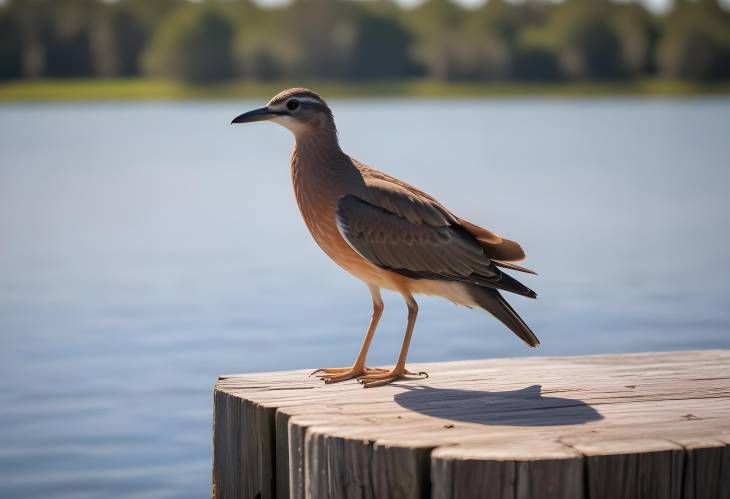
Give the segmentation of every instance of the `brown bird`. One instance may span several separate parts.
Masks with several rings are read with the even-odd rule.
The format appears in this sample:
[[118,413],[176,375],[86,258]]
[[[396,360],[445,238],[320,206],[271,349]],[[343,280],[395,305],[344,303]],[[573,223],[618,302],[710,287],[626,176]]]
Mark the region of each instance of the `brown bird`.
[[[363,164],[344,153],[340,147],[332,111],[320,96],[309,89],[295,88],[278,93],[265,107],[245,113],[235,118],[231,123],[246,123],[269,120],[284,126],[295,135],[295,143],[291,160],[291,173],[296,199],[306,225],[320,248],[340,266],[367,284],[373,300],[372,318],[358,357],[351,367],[319,369],[315,372],[327,383],[356,378],[366,387],[384,385],[407,375],[426,375],[406,370],[406,358],[418,310],[413,294],[437,295],[461,305],[482,308],[493,315],[531,347],[539,345],[537,337],[501,295],[500,289],[535,299],[535,293],[499,268],[535,273],[512,262],[524,259],[525,255],[519,244],[457,217],[431,196],[406,183]],[[384,308],[380,288],[400,292],[408,307],[408,319],[402,347],[395,367],[390,370],[365,367],[366,356]]]

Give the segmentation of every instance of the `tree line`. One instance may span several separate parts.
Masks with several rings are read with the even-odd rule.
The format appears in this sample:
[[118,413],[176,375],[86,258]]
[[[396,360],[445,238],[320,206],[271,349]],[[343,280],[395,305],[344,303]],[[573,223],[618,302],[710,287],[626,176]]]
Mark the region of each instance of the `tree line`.
[[7,0],[0,4],[0,79],[80,77],[129,77],[141,75],[177,79],[193,83],[209,83],[238,77],[256,80],[297,79],[351,81],[428,78],[446,81],[520,80],[525,81],[573,81],[633,79],[652,76],[703,81],[730,78],[730,14],[715,0],[677,0],[669,13],[655,16],[638,3],[603,0],[526,0],[519,2],[490,0],[480,7],[468,9],[446,0],[428,0],[413,9],[405,9],[388,0],[296,0],[284,7],[261,8],[249,0],[206,0],[194,2],[183,0]]

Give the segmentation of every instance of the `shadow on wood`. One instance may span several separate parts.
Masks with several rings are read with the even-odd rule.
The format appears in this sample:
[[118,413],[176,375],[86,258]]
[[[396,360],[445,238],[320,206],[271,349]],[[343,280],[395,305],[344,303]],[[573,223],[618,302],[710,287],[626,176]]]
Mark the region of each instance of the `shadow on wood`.
[[582,424],[603,419],[600,413],[587,404],[579,400],[541,395],[541,385],[532,385],[523,389],[507,391],[484,391],[436,388],[428,386],[407,387],[407,391],[394,395],[395,402],[406,409],[429,416],[456,421],[489,425],[520,426],[546,426]]

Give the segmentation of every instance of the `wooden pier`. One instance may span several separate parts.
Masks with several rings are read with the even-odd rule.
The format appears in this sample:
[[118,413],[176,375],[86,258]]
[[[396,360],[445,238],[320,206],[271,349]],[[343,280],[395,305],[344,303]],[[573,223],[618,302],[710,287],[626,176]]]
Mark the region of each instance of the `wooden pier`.
[[591,498],[730,498],[730,350],[701,351],[552,358],[517,358],[410,365],[411,370],[430,372],[429,379],[405,380],[383,387],[365,390],[353,380],[327,386],[300,371],[221,376],[214,390],[213,496],[219,499],[432,498]]

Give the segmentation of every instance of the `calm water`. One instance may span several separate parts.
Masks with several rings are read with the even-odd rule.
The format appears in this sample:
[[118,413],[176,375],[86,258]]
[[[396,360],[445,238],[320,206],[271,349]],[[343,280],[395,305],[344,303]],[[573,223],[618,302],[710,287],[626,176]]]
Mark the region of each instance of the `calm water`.
[[[18,498],[197,498],[209,495],[211,387],[219,373],[345,365],[353,361],[370,314],[368,290],[329,261],[309,238],[292,198],[288,167],[291,139],[287,131],[270,124],[229,127],[229,119],[259,102],[200,103],[0,105],[0,496]],[[533,352],[488,316],[435,299],[424,299],[409,360],[429,361],[506,356],[545,355],[730,347],[730,99],[675,100],[608,100],[594,101],[530,100],[438,102],[385,100],[333,102],[344,148],[355,157],[413,183],[436,196],[458,214],[521,241],[540,276],[524,278],[540,295],[539,300],[512,299],[543,343]],[[393,363],[400,345],[406,310],[398,296],[386,295],[386,313],[371,353],[371,364]]]

